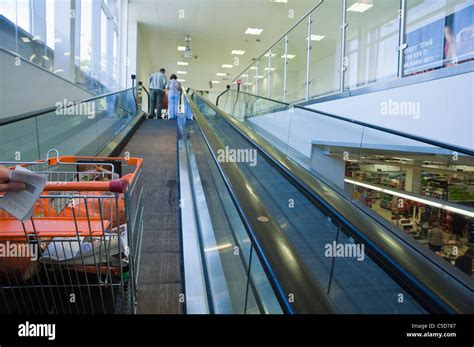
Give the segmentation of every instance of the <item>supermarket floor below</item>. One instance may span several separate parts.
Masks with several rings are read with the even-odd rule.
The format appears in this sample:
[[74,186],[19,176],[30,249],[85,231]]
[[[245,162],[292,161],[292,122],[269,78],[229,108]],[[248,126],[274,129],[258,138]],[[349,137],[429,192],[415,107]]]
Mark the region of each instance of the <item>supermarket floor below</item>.
[[143,175],[144,225],[138,281],[138,303],[137,314],[179,314],[184,313],[184,306],[180,301],[180,294],[184,293],[182,274],[182,251],[180,231],[179,192],[177,153],[177,125],[175,121],[153,120],[145,120],[123,150],[123,155],[137,156],[144,159]]

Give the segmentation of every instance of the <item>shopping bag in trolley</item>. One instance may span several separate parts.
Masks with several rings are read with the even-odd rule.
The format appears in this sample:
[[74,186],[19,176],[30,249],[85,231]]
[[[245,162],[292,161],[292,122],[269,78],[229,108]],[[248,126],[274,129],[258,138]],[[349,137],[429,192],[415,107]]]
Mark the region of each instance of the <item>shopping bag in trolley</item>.
[[130,252],[127,240],[127,226],[125,224],[120,227],[120,234],[117,233],[117,227],[110,232],[105,233],[103,238],[97,237],[81,237],[78,243],[76,238],[62,238],[52,239],[45,251],[43,253],[40,261],[50,264],[59,263],[66,265],[90,265],[107,263],[109,257],[122,256],[124,265],[128,265],[128,257]]

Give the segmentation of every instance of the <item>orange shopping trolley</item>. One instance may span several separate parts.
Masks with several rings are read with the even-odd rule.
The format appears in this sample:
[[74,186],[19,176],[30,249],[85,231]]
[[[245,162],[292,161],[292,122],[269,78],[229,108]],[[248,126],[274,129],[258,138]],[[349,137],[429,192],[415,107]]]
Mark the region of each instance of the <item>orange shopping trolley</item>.
[[106,158],[69,156],[61,158],[56,150],[49,152],[46,160],[26,163],[0,163],[5,166],[19,165],[33,172],[47,176],[47,183],[34,208],[33,215],[26,220],[20,221],[0,208],[0,314],[59,314],[136,313],[137,284],[143,225],[142,179],[141,172],[143,160],[138,158]]

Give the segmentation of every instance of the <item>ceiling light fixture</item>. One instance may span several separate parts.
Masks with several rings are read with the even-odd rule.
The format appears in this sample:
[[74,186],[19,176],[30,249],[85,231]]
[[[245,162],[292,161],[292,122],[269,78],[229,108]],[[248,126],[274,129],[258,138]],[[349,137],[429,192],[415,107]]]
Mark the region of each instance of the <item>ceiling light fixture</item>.
[[427,199],[414,196],[397,191],[390,189],[388,189],[373,185],[356,181],[348,179],[343,180],[347,183],[352,184],[359,186],[376,191],[399,197],[405,199],[417,202],[431,206],[437,208],[464,215],[470,217],[474,217],[474,213],[471,208],[467,209],[463,209],[452,206],[447,205],[440,203]]
[[190,64],[187,62],[177,62],[177,65],[182,66],[187,66]]
[[263,69],[266,71],[274,71],[277,69],[275,68],[269,68],[267,67]]
[[281,56],[281,58],[285,59],[285,57],[288,59],[293,59],[297,56],[296,55],[290,54],[285,55],[285,54]]
[[229,69],[233,68],[233,65],[228,64],[224,64],[223,63],[222,68],[226,68]]
[[229,74],[225,73],[216,73],[216,76],[223,77],[227,76]]
[[371,0],[357,0],[354,4],[347,9],[347,11],[351,12],[355,12],[362,13],[368,10],[373,7],[373,1]]
[[233,55],[244,55],[245,53],[245,51],[243,50],[234,50],[230,53]]
[[[319,41],[323,40],[326,36],[323,35],[313,34],[311,36],[311,41]],[[308,38],[305,39],[308,40]]]
[[220,81],[211,81],[212,84],[220,84]]
[[177,79],[177,81],[183,83],[187,81],[183,79]]
[[263,29],[253,28],[247,28],[247,31],[246,29],[245,34],[250,35],[260,35],[263,31]]
[[177,71],[177,74],[187,74],[187,71]]
[[[272,58],[276,56],[278,54],[274,53],[271,53],[271,56]],[[270,57],[270,53],[267,53],[263,56],[267,57]]]
[[180,51],[184,52],[186,49],[186,47],[184,46],[178,46],[177,50],[178,48],[178,51]]

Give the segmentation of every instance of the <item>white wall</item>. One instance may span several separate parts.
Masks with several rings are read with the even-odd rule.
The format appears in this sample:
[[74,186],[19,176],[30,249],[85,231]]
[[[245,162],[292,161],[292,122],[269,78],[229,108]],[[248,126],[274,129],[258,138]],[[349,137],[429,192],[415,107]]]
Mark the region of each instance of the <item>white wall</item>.
[[0,118],[4,118],[42,109],[54,106],[58,101],[62,101],[66,98],[69,101],[77,101],[92,97],[92,94],[68,81],[63,79],[28,62],[17,58],[12,54],[0,50]]
[[[440,141],[473,149],[474,141],[474,72],[405,86],[397,88],[315,104],[309,107],[368,123]],[[397,102],[414,102],[419,103],[420,111],[419,117],[408,115],[382,115],[381,110],[382,103],[386,103],[390,100]]]
[[[473,94],[473,74],[469,73],[412,85],[316,104],[309,107],[366,122],[424,137],[473,149],[474,145]],[[356,157],[360,147],[377,149],[392,150],[396,149],[408,152],[423,152],[449,154],[449,151],[441,151],[423,143],[371,129],[365,129],[361,126],[295,108],[292,113],[287,110],[252,118],[248,120],[271,141],[275,137],[307,159],[311,158],[314,145],[340,146],[347,149],[351,157]],[[396,101],[419,101],[420,109],[419,117],[414,117],[399,115],[381,115],[380,104],[389,99]],[[266,102],[259,106],[266,107]],[[254,107],[259,107],[257,102]]]

